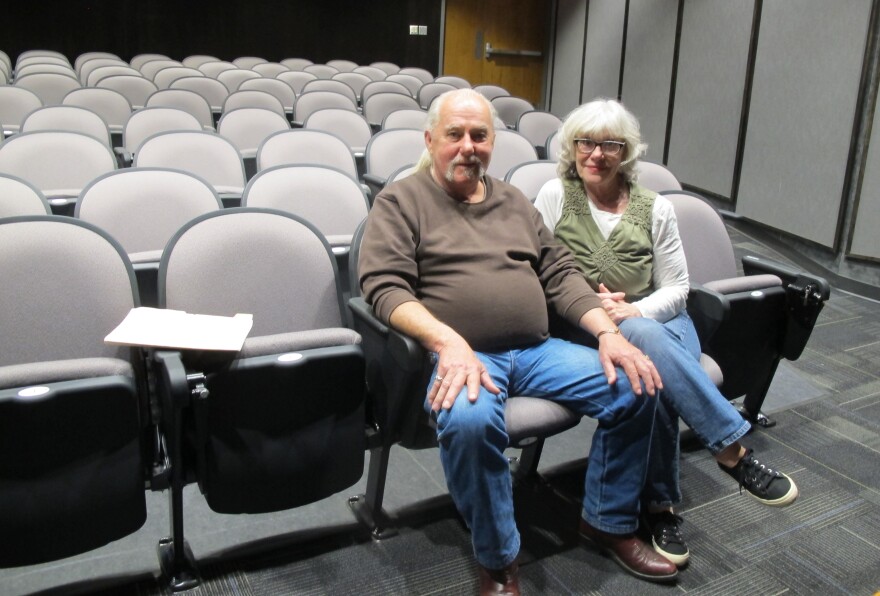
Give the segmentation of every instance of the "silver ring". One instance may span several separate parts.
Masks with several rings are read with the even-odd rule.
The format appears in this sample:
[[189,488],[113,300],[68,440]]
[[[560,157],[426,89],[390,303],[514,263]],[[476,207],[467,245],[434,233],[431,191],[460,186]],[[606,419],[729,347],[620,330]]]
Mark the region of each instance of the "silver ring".
[[443,381],[443,377],[441,376],[436,376],[435,378],[435,382],[441,382]]

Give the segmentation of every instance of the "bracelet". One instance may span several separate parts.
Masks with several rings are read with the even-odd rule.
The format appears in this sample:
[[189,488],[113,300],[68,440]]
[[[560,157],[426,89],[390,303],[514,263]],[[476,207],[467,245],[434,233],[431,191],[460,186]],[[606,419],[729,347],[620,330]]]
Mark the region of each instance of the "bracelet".
[[597,333],[596,337],[597,339],[601,338],[602,335],[607,334],[612,334],[619,335],[620,333],[620,329],[618,328],[615,328],[611,329],[606,329],[601,331]]

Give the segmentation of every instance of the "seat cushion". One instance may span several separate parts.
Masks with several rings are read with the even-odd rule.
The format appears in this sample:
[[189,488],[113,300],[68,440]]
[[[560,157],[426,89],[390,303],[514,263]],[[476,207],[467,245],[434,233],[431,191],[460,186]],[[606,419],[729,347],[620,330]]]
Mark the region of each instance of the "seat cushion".
[[505,416],[507,430],[512,446],[518,446],[522,440],[536,437],[543,438],[554,435],[577,425],[581,421],[581,416],[561,405],[546,399],[519,396],[509,398],[506,403]]

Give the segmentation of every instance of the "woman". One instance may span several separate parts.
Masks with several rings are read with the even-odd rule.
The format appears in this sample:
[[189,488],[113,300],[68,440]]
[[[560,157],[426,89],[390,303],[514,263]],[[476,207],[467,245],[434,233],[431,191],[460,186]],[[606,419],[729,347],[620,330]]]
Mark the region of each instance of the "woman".
[[687,267],[671,202],[636,183],[636,158],[645,151],[636,117],[617,101],[599,99],[578,107],[567,117],[560,131],[559,178],[545,184],[534,203],[557,238],[570,248],[588,280],[603,300],[604,307],[623,335],[652,359],[663,381],[651,449],[648,475],[643,493],[643,520],[651,532],[655,549],[677,565],[687,563],[689,552],[680,530],[681,518],[674,513],[673,506],[680,502],[678,417],[684,420],[716,458],[719,466],[757,499],[768,505],[783,506],[793,502],[799,493],[792,479],[763,465],[738,441],[751,427],[718,391],[699,365],[700,349],[696,331],[685,309],[688,287]]

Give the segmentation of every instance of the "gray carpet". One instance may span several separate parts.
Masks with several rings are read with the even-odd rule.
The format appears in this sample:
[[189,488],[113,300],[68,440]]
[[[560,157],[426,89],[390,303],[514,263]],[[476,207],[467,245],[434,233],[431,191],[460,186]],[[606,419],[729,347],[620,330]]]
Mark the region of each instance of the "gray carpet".
[[[693,555],[675,586],[652,585],[627,576],[609,559],[578,540],[575,532],[586,450],[592,429],[589,421],[547,442],[541,469],[547,484],[518,487],[515,494],[519,528],[523,536],[521,583],[525,594],[816,594],[873,594],[880,591],[880,303],[835,290],[800,361],[781,364],[764,409],[779,425],[750,434],[744,442],[755,448],[761,459],[791,474],[802,491],[796,504],[783,509],[767,508],[739,491],[706,451],[686,443],[682,457],[683,527]],[[377,543],[355,524],[346,504],[346,494],[363,491],[363,482],[346,493],[306,507],[273,515],[223,516],[209,511],[194,486],[186,491],[186,534],[198,561],[203,583],[192,595],[476,594],[476,575],[468,535],[448,501],[436,452],[397,449],[392,454],[386,505],[399,521],[400,535]],[[136,534],[101,549],[62,561],[25,568],[0,570],[0,595],[38,593],[169,594],[157,580],[156,540],[168,532],[165,495],[151,493],[148,524]],[[737,230],[730,230],[737,249],[778,257],[777,253]]]

